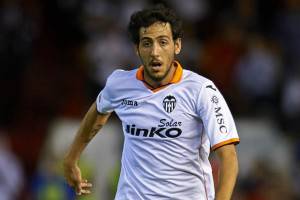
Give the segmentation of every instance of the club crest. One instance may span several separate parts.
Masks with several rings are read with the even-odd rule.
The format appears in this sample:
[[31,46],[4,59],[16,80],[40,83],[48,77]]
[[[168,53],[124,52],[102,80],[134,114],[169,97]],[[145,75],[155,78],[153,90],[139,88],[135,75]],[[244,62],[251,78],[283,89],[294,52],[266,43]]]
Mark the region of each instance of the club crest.
[[176,105],[176,98],[173,96],[171,95],[169,95],[165,97],[163,101],[163,105],[164,109],[167,113],[170,113],[175,109]]

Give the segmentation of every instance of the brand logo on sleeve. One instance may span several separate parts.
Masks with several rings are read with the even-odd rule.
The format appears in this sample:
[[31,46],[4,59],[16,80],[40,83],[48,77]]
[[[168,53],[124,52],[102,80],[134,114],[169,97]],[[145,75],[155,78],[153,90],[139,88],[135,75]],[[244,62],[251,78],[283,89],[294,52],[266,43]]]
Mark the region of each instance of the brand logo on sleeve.
[[121,105],[130,106],[134,106],[134,107],[138,106],[138,102],[133,100],[123,99]]
[[217,88],[213,87],[213,85],[209,85],[205,87],[208,88],[209,88],[215,91],[217,90],[215,89]]
[[176,105],[176,98],[173,96],[171,95],[169,95],[165,97],[163,101],[163,105],[164,109],[167,113],[170,113],[175,109]]
[[215,104],[218,104],[219,100],[218,97],[214,96],[211,98],[211,102]]
[[215,107],[214,109],[217,122],[219,126],[219,131],[222,133],[228,133],[227,127],[226,127],[224,118],[222,112],[222,108],[220,107]]
[[219,99],[218,97],[214,95],[211,99],[211,102],[216,105],[214,107],[214,111],[216,119],[216,120],[219,126],[219,131],[222,133],[227,133],[228,130],[227,129],[222,111],[223,111],[221,106],[217,105],[219,104]]

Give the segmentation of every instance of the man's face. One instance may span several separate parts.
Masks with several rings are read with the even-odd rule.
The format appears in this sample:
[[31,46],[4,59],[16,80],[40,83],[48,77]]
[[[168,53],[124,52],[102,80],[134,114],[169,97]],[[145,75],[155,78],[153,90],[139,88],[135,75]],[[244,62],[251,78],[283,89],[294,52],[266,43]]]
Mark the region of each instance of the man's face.
[[160,22],[156,22],[148,27],[144,27],[140,28],[140,41],[137,47],[137,52],[144,66],[144,76],[151,79],[153,81],[160,82],[164,80],[170,72],[171,67],[174,60],[174,55],[179,53],[181,49],[181,39],[173,40],[171,27],[169,23]]

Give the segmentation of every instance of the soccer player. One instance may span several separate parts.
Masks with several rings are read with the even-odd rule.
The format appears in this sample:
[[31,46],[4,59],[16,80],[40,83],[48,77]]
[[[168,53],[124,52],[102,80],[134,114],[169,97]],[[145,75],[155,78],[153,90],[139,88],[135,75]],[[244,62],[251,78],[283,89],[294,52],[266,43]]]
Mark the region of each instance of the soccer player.
[[[193,72],[183,69],[180,63],[175,60],[175,55],[181,52],[182,29],[181,22],[173,11],[162,6],[152,8],[136,12],[131,17],[128,29],[137,54],[143,65],[132,71],[116,70],[108,77],[106,85],[88,111],[82,122],[75,138],[64,159],[64,168],[65,176],[69,184],[74,187],[78,195],[90,193],[91,184],[82,177],[77,163],[81,154],[85,147],[107,121],[114,110],[122,122],[124,137],[124,142],[120,175],[117,192],[115,196],[115,200],[214,200],[230,200],[238,172],[238,164],[235,146],[239,141],[234,121],[227,105],[224,99],[213,82]],[[219,156],[220,164],[219,181],[215,192],[211,167],[208,158],[211,150]]]

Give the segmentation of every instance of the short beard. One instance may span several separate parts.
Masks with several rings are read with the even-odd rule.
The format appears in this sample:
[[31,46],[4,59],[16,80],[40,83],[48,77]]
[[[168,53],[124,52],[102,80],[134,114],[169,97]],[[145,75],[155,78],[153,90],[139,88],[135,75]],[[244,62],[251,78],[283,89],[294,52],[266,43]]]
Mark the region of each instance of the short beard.
[[149,77],[154,81],[159,82],[163,80],[169,73],[172,67],[173,63],[172,61],[171,63],[168,70],[166,72],[163,76],[159,77],[152,76],[151,74],[146,67],[144,69],[148,76]]

